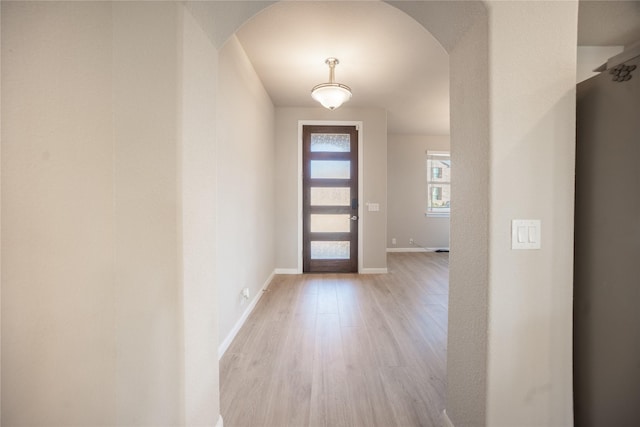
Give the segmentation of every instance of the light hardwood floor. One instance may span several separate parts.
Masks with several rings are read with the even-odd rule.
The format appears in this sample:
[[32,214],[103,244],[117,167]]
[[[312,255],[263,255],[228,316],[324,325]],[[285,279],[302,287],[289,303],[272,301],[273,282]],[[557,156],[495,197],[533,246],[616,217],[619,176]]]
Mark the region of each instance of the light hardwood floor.
[[298,426],[438,426],[444,405],[445,387],[448,284],[448,254],[426,253],[390,253],[388,257],[389,275],[324,274],[276,276],[220,362],[221,410],[225,427]]

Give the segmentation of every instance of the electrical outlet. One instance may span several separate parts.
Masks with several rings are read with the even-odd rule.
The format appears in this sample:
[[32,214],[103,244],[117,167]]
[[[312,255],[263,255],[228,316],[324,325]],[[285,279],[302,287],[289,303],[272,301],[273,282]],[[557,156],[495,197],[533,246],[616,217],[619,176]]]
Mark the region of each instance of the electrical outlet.
[[409,244],[413,245],[415,243],[413,238],[410,238],[409,240]]
[[392,245],[396,245],[397,243],[397,242],[396,238],[392,238]]

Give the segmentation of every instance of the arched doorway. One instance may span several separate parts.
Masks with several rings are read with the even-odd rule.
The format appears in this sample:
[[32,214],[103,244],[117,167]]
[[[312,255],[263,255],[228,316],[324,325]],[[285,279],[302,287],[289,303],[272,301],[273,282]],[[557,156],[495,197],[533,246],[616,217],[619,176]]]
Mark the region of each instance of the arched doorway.
[[[452,411],[465,413],[471,421],[485,418],[488,261],[489,149],[487,15],[483,2],[388,2],[406,13],[422,25],[436,37],[450,54],[451,76],[451,144],[453,161],[466,171],[454,178],[453,186],[458,198],[457,205],[452,214],[450,295],[448,373],[448,405]],[[219,47],[248,19],[268,5],[235,4],[233,14],[225,8],[225,20],[217,23],[216,31],[210,34]],[[213,6],[194,2],[187,5],[194,15],[205,21],[216,14],[205,8]],[[474,333],[470,334],[465,331],[471,323]],[[468,383],[468,378],[474,378],[473,383]]]

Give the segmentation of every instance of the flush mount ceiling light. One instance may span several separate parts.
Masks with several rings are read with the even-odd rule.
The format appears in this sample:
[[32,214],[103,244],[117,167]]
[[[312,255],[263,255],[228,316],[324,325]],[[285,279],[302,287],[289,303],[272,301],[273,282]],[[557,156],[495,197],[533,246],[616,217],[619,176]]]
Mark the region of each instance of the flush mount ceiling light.
[[333,110],[341,106],[342,104],[350,99],[352,95],[351,90],[348,86],[335,82],[335,66],[340,62],[335,58],[329,58],[324,62],[330,67],[329,82],[317,85],[312,89],[311,94],[312,98],[328,109]]

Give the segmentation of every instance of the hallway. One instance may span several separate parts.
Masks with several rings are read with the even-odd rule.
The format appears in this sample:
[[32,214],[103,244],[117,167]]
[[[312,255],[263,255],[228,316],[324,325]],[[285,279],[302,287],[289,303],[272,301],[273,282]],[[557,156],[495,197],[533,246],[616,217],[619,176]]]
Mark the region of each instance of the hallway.
[[226,426],[391,426],[438,425],[444,407],[446,362],[448,283],[448,254],[426,253],[389,253],[388,257],[389,275],[344,275],[328,274],[276,276],[221,361],[220,369],[221,411]]

